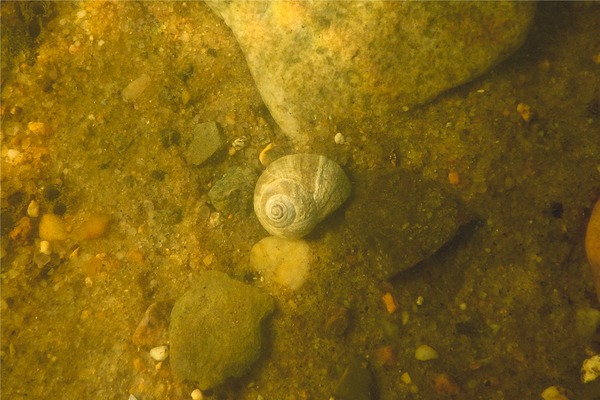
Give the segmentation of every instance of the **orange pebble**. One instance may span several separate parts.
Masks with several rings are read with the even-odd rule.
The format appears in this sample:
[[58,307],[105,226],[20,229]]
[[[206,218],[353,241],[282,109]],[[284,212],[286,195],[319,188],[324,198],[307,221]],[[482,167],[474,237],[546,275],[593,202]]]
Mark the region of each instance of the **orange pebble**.
[[453,170],[448,173],[448,180],[450,184],[454,185],[458,185],[460,182],[460,177],[458,172]]
[[388,292],[382,296],[382,300],[389,314],[393,313],[397,310],[398,306],[392,294]]
[[381,366],[392,367],[397,363],[397,358],[393,347],[388,345],[389,346],[384,346],[379,348],[375,350],[374,357],[374,361],[376,365]]
[[591,214],[587,227],[585,241],[585,247],[586,253],[591,270],[598,300],[600,303],[600,198],[596,202]]
[[437,374],[434,378],[434,389],[437,394],[444,395],[457,395],[461,393],[461,389],[459,385],[447,374],[443,373],[444,374]]
[[10,238],[13,240],[25,243],[28,239],[31,232],[32,227],[31,220],[27,217],[22,217],[11,231],[9,234]]

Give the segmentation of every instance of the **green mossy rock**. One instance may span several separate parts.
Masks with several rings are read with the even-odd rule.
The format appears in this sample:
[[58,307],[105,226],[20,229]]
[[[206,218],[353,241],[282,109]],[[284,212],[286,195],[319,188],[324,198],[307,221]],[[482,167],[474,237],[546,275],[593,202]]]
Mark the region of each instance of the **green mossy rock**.
[[171,314],[170,336],[171,344],[171,365],[174,373],[180,378],[196,382],[202,390],[217,386],[230,377],[241,377],[259,357],[262,349],[261,323],[274,309],[273,299],[256,288],[231,279],[227,274],[215,271],[206,271],[201,274],[194,286],[185,293],[175,304]]

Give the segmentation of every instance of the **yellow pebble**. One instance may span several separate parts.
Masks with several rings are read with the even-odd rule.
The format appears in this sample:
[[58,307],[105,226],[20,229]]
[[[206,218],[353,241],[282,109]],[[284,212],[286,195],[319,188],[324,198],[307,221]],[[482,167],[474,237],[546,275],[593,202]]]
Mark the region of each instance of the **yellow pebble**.
[[401,376],[400,378],[401,382],[407,385],[411,384],[412,382],[412,380],[408,372],[404,372]]
[[28,122],[27,129],[36,134],[43,135],[47,133],[46,125],[42,122],[34,121]]
[[39,235],[42,240],[52,241],[55,240],[61,241],[62,240],[66,240],[68,237],[67,225],[63,219],[59,216],[54,214],[44,214],[41,218],[39,226]]
[[516,109],[517,111],[520,115],[524,122],[529,123],[533,117],[534,114],[533,111],[529,105],[525,103],[518,103]]
[[77,232],[77,237],[81,240],[85,240],[96,239],[101,237],[105,234],[108,229],[110,220],[109,216],[104,214],[93,214],[83,221],[79,228]]

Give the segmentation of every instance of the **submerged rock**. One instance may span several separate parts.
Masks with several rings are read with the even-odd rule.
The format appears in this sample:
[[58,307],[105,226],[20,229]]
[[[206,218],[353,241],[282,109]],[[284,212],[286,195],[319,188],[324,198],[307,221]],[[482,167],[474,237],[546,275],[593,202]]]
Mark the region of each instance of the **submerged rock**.
[[356,130],[369,127],[366,117],[390,118],[401,109],[429,101],[443,91],[472,80],[508,56],[524,42],[536,5],[528,2],[429,2],[315,1],[311,2],[271,1],[253,2],[234,0],[230,1],[207,1],[208,5],[219,15],[232,30],[245,55],[251,72],[264,101],[276,121],[288,136],[299,138],[308,131],[314,133],[325,126],[354,126]]
[[348,226],[355,231],[357,237],[362,238],[366,246],[373,247],[383,255],[385,261],[379,266],[382,270],[373,270],[374,274],[390,277],[419,263],[432,255],[455,236],[462,225],[470,220],[457,198],[446,192],[439,184],[404,170],[395,170],[390,173],[381,173],[377,171],[365,171],[356,179],[355,196],[345,215]]
[[254,189],[254,185],[259,174],[251,167],[234,167],[229,170],[216,182],[209,192],[208,196],[213,206],[222,213],[229,214],[237,214],[246,215],[250,213],[252,209],[252,197]]
[[227,274],[215,271],[204,271],[199,277],[197,281],[175,304],[171,314],[170,337],[171,342],[170,355],[173,372],[180,378],[196,382],[202,390],[217,386],[230,377],[241,377],[259,357],[262,349],[261,322],[274,310],[274,303],[271,297],[255,288],[229,278]]

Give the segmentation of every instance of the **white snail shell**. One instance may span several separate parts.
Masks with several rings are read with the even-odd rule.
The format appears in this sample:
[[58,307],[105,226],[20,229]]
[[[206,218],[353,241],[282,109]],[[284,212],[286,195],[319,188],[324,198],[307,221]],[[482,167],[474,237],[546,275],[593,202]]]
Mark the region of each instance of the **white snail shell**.
[[313,154],[296,154],[282,157],[271,163],[259,178],[254,193],[254,210],[262,226],[272,235],[285,238],[299,238],[308,234],[314,227],[319,222],[345,202],[351,191],[351,183],[342,169],[338,164],[324,156]]

